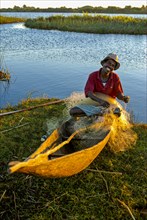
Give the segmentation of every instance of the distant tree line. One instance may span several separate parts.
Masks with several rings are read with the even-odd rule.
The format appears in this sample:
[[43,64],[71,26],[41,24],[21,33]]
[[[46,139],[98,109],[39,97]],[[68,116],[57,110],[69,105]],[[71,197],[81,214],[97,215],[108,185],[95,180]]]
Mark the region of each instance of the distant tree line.
[[63,7],[57,8],[50,8],[52,7],[44,8],[39,8],[31,7],[24,5],[22,6],[24,7],[15,6],[12,8],[2,8],[1,7],[0,12],[63,12],[82,13],[86,12],[87,13],[114,13],[131,14],[146,14],[147,12],[147,6],[141,5],[143,6],[139,8],[137,7],[126,6],[123,8],[112,6],[106,7],[108,8],[98,7],[87,6],[76,8],[77,9]]

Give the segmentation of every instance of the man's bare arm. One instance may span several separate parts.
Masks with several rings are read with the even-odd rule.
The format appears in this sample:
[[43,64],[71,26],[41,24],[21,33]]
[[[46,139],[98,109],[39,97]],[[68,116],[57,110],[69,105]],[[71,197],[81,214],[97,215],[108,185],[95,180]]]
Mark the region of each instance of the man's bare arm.
[[108,102],[101,99],[96,96],[93,92],[89,91],[87,95],[88,97],[97,102],[102,106],[105,107],[109,107],[110,105]]

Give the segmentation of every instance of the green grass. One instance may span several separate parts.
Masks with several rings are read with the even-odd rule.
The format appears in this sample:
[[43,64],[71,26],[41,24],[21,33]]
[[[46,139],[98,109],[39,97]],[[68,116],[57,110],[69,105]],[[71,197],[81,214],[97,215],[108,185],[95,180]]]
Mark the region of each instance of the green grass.
[[[85,220],[94,219],[102,220],[107,219],[128,220],[132,219],[128,209],[120,202],[124,202],[129,208],[136,220],[143,220],[146,216],[141,213],[146,208],[146,186],[147,178],[145,169],[146,157],[146,149],[147,125],[142,125],[136,124],[133,129],[137,132],[138,138],[136,145],[131,149],[115,154],[111,152],[107,146],[104,149],[91,165],[84,171],[72,177],[56,179],[44,179],[39,177],[20,174],[7,174],[7,165],[10,161],[17,160],[23,160],[36,150],[41,145],[40,138],[46,131],[46,122],[54,117],[60,120],[64,119],[65,104],[58,104],[37,108],[33,110],[2,117],[0,119],[0,140],[1,140],[0,155],[0,218],[5,220],[14,219],[45,220],[61,220],[65,219],[72,220]],[[31,99],[31,98],[13,107],[9,106],[0,112],[4,112],[24,108],[50,101],[47,98],[43,99]],[[13,128],[19,124],[24,124],[28,123],[27,125],[19,128]],[[13,130],[5,131],[11,128]],[[109,173],[103,171],[109,171]]]
[[21,18],[11,17],[1,16],[0,17],[0,24],[16,23],[23,22],[27,19]]
[[84,32],[85,33],[107,34],[134,34],[136,35],[147,34],[147,30],[146,27],[147,23],[147,19],[134,18],[125,16],[116,16],[112,17],[108,16],[102,16],[98,15],[92,16],[87,14],[83,14],[83,16],[74,15],[66,17],[59,15],[46,18],[42,17],[34,19],[29,19],[25,22],[25,26],[31,28],[41,29],[45,29],[49,30],[54,29],[62,31]]

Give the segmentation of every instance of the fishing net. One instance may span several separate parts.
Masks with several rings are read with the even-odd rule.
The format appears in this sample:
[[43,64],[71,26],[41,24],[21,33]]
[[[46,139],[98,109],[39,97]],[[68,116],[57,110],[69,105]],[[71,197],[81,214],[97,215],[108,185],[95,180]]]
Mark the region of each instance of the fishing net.
[[107,124],[107,121],[112,120],[114,121],[113,122],[111,129],[111,135],[108,144],[110,147],[110,149],[114,152],[124,151],[134,146],[136,142],[137,138],[137,134],[132,130],[133,126],[128,120],[126,116],[125,112],[126,111],[122,112],[120,117],[113,120],[113,119],[114,117],[114,115],[112,113],[111,115],[107,115],[105,121]]
[[[137,134],[132,130],[133,126],[130,121],[130,116],[120,104],[114,99],[106,95],[98,93],[98,97],[109,102],[110,103],[110,107],[108,111],[106,109],[104,117],[93,118],[95,123],[97,123],[97,130],[96,130],[92,132],[87,132],[82,136],[78,139],[90,139],[91,143],[93,143],[94,138],[95,140],[95,135],[102,136],[105,134],[105,127],[109,125],[111,125],[111,135],[108,144],[111,150],[114,152],[124,151],[132,147],[135,145],[137,138]],[[67,104],[67,108],[68,110],[73,107],[77,105],[82,103],[91,105],[95,105],[98,106],[99,104],[89,98],[85,98],[83,93],[78,93],[74,92],[69,98]],[[87,124],[88,120],[81,119],[79,122],[75,123],[74,128],[75,130]],[[120,117],[116,117],[116,115],[114,115],[114,110],[117,106],[120,109],[121,113]]]

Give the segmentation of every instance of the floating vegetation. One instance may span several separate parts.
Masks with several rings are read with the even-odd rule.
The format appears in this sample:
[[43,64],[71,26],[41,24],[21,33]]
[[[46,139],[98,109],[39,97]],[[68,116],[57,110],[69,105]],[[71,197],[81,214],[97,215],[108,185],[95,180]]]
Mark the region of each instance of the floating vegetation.
[[[4,55],[4,54],[0,54],[0,99],[4,98],[10,86],[10,80],[11,76],[9,71],[5,62]],[[1,52],[3,53],[5,51]]]
[[10,73],[7,67],[5,61],[4,56],[2,53],[0,56],[0,81],[5,81],[9,82],[9,81],[11,77]]
[[9,81],[11,77],[9,72],[5,72],[1,70],[0,71],[0,81]]

